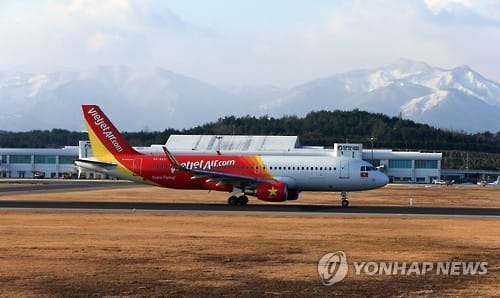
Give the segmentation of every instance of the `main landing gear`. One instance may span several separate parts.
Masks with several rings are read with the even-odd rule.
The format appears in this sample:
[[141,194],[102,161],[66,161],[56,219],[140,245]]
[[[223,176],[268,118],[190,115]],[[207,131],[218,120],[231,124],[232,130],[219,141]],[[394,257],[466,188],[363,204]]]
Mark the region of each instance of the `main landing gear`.
[[347,197],[347,193],[344,191],[342,191],[341,194],[341,200],[342,198],[341,205],[343,207],[348,207],[349,205],[349,201]]
[[228,204],[233,206],[240,205],[242,206],[247,204],[248,202],[248,198],[246,195],[242,195],[238,197],[235,195],[233,195],[228,198]]

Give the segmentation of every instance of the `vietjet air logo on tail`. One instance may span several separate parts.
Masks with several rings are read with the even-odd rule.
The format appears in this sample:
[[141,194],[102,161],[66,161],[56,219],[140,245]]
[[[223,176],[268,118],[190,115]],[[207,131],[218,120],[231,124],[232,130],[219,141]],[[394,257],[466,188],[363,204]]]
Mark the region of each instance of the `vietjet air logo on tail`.
[[93,133],[99,140],[102,145],[104,145],[107,150],[114,155],[115,154],[137,154],[137,152],[124,140],[119,132],[104,114],[97,105],[83,105],[84,116],[86,121],[89,128]]
[[117,138],[112,131],[110,131],[111,127],[107,124],[106,125],[105,120],[95,109],[95,107],[92,107],[87,113],[91,115],[94,120],[94,124],[98,126],[97,127],[101,129],[101,132],[104,137],[109,140],[116,150],[121,153],[124,150],[118,141]]

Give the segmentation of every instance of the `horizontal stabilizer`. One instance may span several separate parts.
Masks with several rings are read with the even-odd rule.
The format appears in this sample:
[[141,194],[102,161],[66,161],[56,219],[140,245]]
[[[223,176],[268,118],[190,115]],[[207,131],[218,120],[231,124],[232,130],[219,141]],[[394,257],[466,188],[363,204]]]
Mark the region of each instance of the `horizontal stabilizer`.
[[83,163],[90,164],[95,166],[108,167],[115,167],[118,165],[114,163],[102,162],[94,160],[86,159],[78,159],[74,161],[76,165],[76,163]]

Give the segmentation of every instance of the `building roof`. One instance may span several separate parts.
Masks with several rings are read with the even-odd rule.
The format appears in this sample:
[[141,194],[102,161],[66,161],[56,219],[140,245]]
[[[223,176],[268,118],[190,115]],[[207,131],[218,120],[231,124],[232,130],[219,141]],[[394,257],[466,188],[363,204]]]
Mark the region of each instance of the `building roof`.
[[257,152],[262,151],[287,151],[293,149],[299,148],[300,144],[297,136],[265,136],[243,135],[171,135],[166,143],[167,148],[172,151],[204,151],[213,152],[218,150],[223,151]]
[[[423,160],[442,160],[442,153],[433,153],[413,152],[399,151],[395,151],[384,149],[374,149],[373,152],[373,159],[390,160],[388,159],[395,160],[408,160],[412,159]],[[363,149],[363,159],[371,159],[372,153],[372,149]]]

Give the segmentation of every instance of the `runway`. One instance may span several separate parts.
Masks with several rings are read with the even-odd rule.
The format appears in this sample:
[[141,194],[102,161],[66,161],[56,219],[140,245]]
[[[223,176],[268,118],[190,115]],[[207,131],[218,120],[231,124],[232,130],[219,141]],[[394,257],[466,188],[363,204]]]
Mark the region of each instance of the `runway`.
[[50,179],[0,179],[0,196],[5,196],[13,193],[28,192],[46,193],[49,192],[61,192],[96,189],[107,189],[129,187],[136,187],[139,185],[128,181],[108,180],[72,180]]
[[[101,201],[97,199],[93,201],[75,201],[67,200],[63,201],[47,199],[43,200],[43,195],[48,193],[103,189],[145,186],[127,181],[93,180],[71,180],[45,179],[41,180],[33,179],[0,179],[0,197],[4,197],[0,202],[0,210],[64,211],[111,212],[122,212],[145,211],[180,213],[199,213],[249,214],[308,215],[312,216],[327,215],[369,215],[384,216],[388,215],[399,216],[434,216],[487,217],[500,218],[500,208],[455,207],[413,206],[357,206],[353,204],[347,208],[334,204],[330,205],[320,204],[311,204],[305,205],[280,203],[266,204],[249,204],[245,206],[229,206],[225,202],[217,203],[210,202],[204,203],[145,202]],[[8,198],[23,193],[37,193],[41,195],[41,199],[35,200],[17,200]]]
[[500,218],[500,208],[464,208],[442,207],[411,207],[377,206],[352,206],[347,208],[336,206],[314,205],[288,205],[284,204],[262,205],[230,206],[226,204],[173,203],[154,203],[132,202],[101,202],[93,201],[89,202],[53,201],[28,201],[2,200],[0,203],[0,209],[7,210],[65,211],[110,211],[121,212],[144,211],[172,212],[185,213],[208,213],[261,214],[317,215],[350,215],[354,214],[363,215],[380,215],[445,216],[489,217]]

